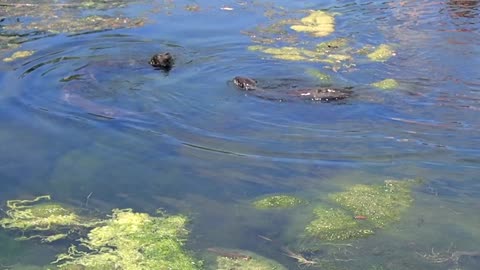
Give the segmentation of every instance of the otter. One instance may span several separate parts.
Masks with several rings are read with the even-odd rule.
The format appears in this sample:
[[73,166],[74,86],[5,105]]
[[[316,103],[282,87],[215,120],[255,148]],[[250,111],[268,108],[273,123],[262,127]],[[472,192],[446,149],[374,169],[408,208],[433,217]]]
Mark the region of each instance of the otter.
[[233,83],[242,90],[247,91],[252,91],[255,96],[269,100],[286,101],[290,100],[294,97],[305,100],[326,102],[342,100],[352,96],[353,92],[350,87],[342,88],[320,87],[292,89],[286,89],[286,91],[280,91],[277,93],[269,89],[261,88],[257,86],[257,81],[249,77],[237,76],[233,79]]
[[234,84],[238,86],[240,88],[248,91],[251,90],[255,90],[257,81],[254,80],[250,78],[238,76],[233,79]]
[[174,64],[174,59],[172,55],[168,52],[164,53],[158,53],[152,56],[149,62],[149,64],[156,68],[157,68],[169,71],[173,66]]

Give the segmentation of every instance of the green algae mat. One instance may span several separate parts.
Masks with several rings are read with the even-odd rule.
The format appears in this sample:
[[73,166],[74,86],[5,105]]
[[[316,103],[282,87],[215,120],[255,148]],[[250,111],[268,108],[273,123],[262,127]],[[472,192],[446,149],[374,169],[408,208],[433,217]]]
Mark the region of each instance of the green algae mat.
[[[77,240],[80,244],[71,246],[66,253],[59,254],[53,264],[58,269],[89,269],[96,270],[121,269],[125,270],[160,269],[183,269],[187,270],[200,269],[202,262],[195,259],[189,252],[184,249],[184,244],[189,233],[186,227],[189,220],[183,215],[170,215],[152,216],[145,213],[137,213],[130,209],[114,209],[110,218],[102,220],[80,216],[75,210],[50,201],[50,195],[38,197],[32,200],[12,200],[7,202],[6,217],[0,220],[0,225],[6,229],[29,235],[28,237],[22,236],[17,239],[21,240],[39,238],[44,242],[51,242],[71,236],[78,236]],[[89,231],[86,237],[81,237],[75,233],[81,229]]]
[[330,241],[335,240],[343,240],[354,238],[365,237],[374,234],[374,230],[382,228],[396,221],[399,221],[401,217],[411,205],[413,201],[411,189],[415,181],[411,180],[406,181],[390,180],[386,180],[383,185],[366,185],[360,184],[349,187],[345,192],[333,193],[329,195],[329,200],[338,205],[338,207],[328,209],[322,206],[315,209],[314,214],[315,218],[307,226],[305,231],[308,236]]
[[[184,246],[189,234],[187,227],[189,221],[186,216],[160,214],[156,216],[135,212],[131,209],[114,209],[109,217],[104,219],[94,218],[82,215],[82,211],[51,201],[50,196],[46,195],[30,200],[7,200],[6,216],[0,220],[0,226],[19,235],[18,240],[24,240],[37,238],[44,242],[52,242],[62,239],[76,239],[66,252],[59,254],[49,269],[121,269],[125,270],[160,269],[180,269],[184,270],[205,269],[204,262],[198,259]],[[329,194],[328,199],[330,203],[329,208],[323,205],[313,208],[313,218],[305,227],[305,238],[316,241],[320,240],[337,241],[366,237],[394,222],[399,221],[414,201],[410,190],[416,181],[386,180],[383,184],[373,185],[355,185],[348,187],[345,191]],[[275,262],[249,251],[223,250],[214,249],[216,258],[210,262],[217,269],[267,269],[286,269]],[[290,195],[275,194],[257,199],[250,204],[258,210],[279,209],[287,209],[307,204],[306,200]]]

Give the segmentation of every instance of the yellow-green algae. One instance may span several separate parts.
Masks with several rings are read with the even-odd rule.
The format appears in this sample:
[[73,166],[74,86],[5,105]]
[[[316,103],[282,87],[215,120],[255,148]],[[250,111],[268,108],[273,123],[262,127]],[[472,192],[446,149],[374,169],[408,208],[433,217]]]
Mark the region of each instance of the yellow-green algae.
[[297,206],[301,204],[305,203],[305,201],[299,198],[293,196],[287,195],[272,195],[274,196],[269,196],[255,201],[252,203],[255,208],[260,209],[282,208],[289,208]]
[[308,224],[305,230],[307,237],[311,237],[330,241],[364,237],[374,234],[374,230],[385,227],[387,225],[400,219],[402,214],[410,207],[413,201],[411,190],[414,180],[399,181],[397,180],[386,180],[383,185],[367,185],[361,184],[352,186],[345,192],[334,193],[329,195],[329,199],[336,203],[340,207],[334,208],[319,207],[314,210],[315,219]]
[[[85,227],[92,227],[99,221],[90,220],[88,221],[78,215],[71,209],[60,204],[56,203],[50,202],[51,199],[49,195],[44,195],[31,200],[11,200],[7,201],[7,206],[6,217],[0,220],[0,224],[3,228],[22,231],[24,235],[17,239],[22,240],[38,238],[45,242],[50,242],[65,238],[67,237],[69,232],[73,232],[74,228]],[[25,234],[26,232],[37,233],[32,235]]]
[[370,84],[373,86],[377,88],[385,90],[389,90],[394,89],[398,87],[398,83],[396,80],[392,79],[387,79],[380,81]]
[[373,230],[361,221],[355,220],[353,216],[344,210],[331,208],[329,209],[323,207],[319,207],[314,210],[315,219],[308,224],[305,230],[308,236],[314,237],[323,240],[333,241],[336,240],[347,240],[345,239],[364,237],[373,234]]
[[307,69],[306,72],[309,75],[315,78],[320,81],[325,82],[329,82],[331,81],[331,77],[329,75],[319,71],[315,69]]
[[14,53],[9,57],[3,59],[4,62],[11,62],[21,58],[25,58],[30,56],[34,54],[34,51],[30,50],[26,50],[28,51],[18,51]]
[[110,220],[105,221],[105,225],[94,228],[90,231],[86,239],[81,239],[79,247],[71,246],[66,254],[60,254],[54,263],[61,269],[68,269],[73,266],[81,266],[86,269],[97,270],[112,270],[117,269],[128,270],[173,269],[184,270],[197,269],[201,268],[201,262],[196,260],[183,249],[184,242],[188,234],[186,228],[187,218],[182,215],[154,217],[144,213],[136,213],[129,209],[120,210],[115,209]]
[[228,257],[224,256],[217,256],[216,262],[217,264],[216,270],[286,270],[286,268],[280,264],[272,260],[266,258],[254,253],[248,251],[238,250],[232,250],[232,252],[239,253],[245,256],[234,258],[231,256]]
[[367,185],[361,184],[350,187],[347,191],[329,195],[331,199],[342,207],[352,212],[352,216],[364,216],[376,228],[381,228],[392,222],[399,220],[401,216],[411,205],[413,201],[411,190],[412,185],[416,182],[412,180],[401,181],[397,180],[385,180],[384,185]]
[[310,33],[315,36],[320,37],[327,36],[334,32],[335,28],[335,22],[334,17],[326,12],[322,11],[314,11],[309,15],[301,19],[301,24],[293,25],[290,28],[298,32],[306,32]]
[[260,51],[264,53],[269,54],[274,58],[283,60],[298,61],[308,61],[319,62],[334,63],[335,61],[334,59],[330,59],[324,58],[324,54],[314,51],[302,48],[292,47],[287,46],[278,48],[256,45],[254,46],[249,46],[248,49],[252,51]]
[[349,40],[346,38],[339,38],[328,41],[327,41],[320,43],[316,46],[316,50],[319,52],[325,53],[335,50],[341,49],[347,47]]
[[378,62],[382,62],[386,61],[396,54],[395,53],[393,49],[390,45],[385,44],[381,44],[379,47],[372,52],[368,54],[367,55],[367,56],[370,60]]
[[88,31],[99,31],[112,29],[142,27],[145,23],[144,19],[131,18],[125,17],[115,17],[91,15],[91,16],[77,18],[75,17],[60,17],[54,20],[48,19],[44,19],[32,22],[26,25],[20,24],[9,25],[4,28],[11,31],[33,30],[40,31],[44,31],[57,34],[58,33],[78,33]]

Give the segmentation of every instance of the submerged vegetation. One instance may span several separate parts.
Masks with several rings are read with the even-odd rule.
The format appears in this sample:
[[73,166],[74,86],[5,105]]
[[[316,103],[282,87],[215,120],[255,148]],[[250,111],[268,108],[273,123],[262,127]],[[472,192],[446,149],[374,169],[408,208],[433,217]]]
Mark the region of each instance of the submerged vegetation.
[[411,188],[414,181],[385,180],[384,185],[355,185],[342,192],[330,194],[328,198],[338,205],[340,208],[331,208],[319,207],[314,210],[315,219],[308,224],[305,230],[308,236],[324,240],[346,240],[346,239],[363,237],[374,234],[375,229],[382,228],[391,223],[399,220],[401,216],[410,206],[413,201],[411,193]]
[[[314,217],[305,228],[306,237],[310,238],[330,241],[343,240],[365,237],[374,234],[375,230],[383,228],[389,224],[399,220],[406,210],[411,206],[413,199],[411,192],[412,186],[416,181],[410,180],[401,181],[397,180],[385,180],[384,185],[368,185],[360,184],[349,187],[346,191],[329,194],[328,198],[334,204],[330,207],[323,205],[314,208],[313,213]],[[305,201],[299,198],[285,195],[274,195],[257,200],[253,202],[254,207],[258,209],[285,208],[293,207],[304,203]]]
[[[154,217],[144,213],[135,213],[130,209],[114,210],[110,219],[101,220],[80,216],[68,208],[56,203],[50,202],[50,195],[38,197],[32,200],[12,200],[7,202],[6,218],[0,219],[0,225],[6,229],[18,231],[31,236],[19,238],[24,239],[40,238],[44,242],[50,242],[70,236],[77,230],[79,245],[70,247],[67,252],[59,255],[54,263],[61,269],[142,269],[199,269],[203,263],[193,258],[183,247],[188,233],[186,227],[188,220],[185,216],[178,215]],[[81,237],[87,232],[86,238]]]
[[301,48],[293,47],[286,46],[286,47],[275,48],[263,46],[256,45],[248,47],[249,50],[254,51],[260,51],[264,53],[270,54],[274,58],[283,60],[298,61],[318,61],[316,62],[322,61],[322,57],[323,55],[314,51],[309,50]]
[[331,77],[329,75],[319,71],[315,69],[307,69],[306,72],[309,75],[313,77],[322,82],[323,82],[327,83],[331,81]]
[[322,11],[314,11],[309,15],[301,19],[301,24],[292,25],[290,28],[298,32],[306,32],[311,34],[317,37],[322,37],[327,36],[334,32],[335,24],[334,17],[330,14],[326,12]]
[[344,208],[350,210],[354,216],[361,216],[365,217],[377,228],[381,228],[395,221],[398,221],[403,213],[410,207],[413,201],[411,193],[411,188],[414,180],[405,181],[391,180],[386,180],[384,185],[357,185],[350,187],[347,191],[333,194],[329,197],[335,202]]
[[396,80],[392,79],[387,79],[380,81],[370,84],[373,86],[377,88],[385,90],[389,90],[394,89],[398,87],[398,83]]
[[341,63],[350,60],[350,56],[341,54],[326,54],[321,52],[310,50],[304,48],[292,47],[288,46],[284,47],[276,48],[258,45],[254,45],[247,48],[252,51],[260,51],[264,53],[270,54],[273,58],[277,59],[293,61],[321,62],[331,64]]
[[335,39],[319,43],[320,44],[316,45],[316,50],[319,52],[325,53],[329,53],[333,51],[337,51],[338,50],[347,48],[349,41],[347,38],[337,38]]
[[6,217],[0,220],[0,224],[3,228],[22,232],[22,237],[17,238],[23,240],[37,238],[44,242],[51,242],[65,238],[70,234],[74,233],[78,229],[92,227],[99,222],[95,220],[88,220],[79,216],[74,210],[57,203],[50,202],[51,197],[47,195],[38,197],[32,200],[13,200],[7,201],[7,206]]
[[315,219],[308,224],[305,230],[308,236],[316,237],[318,239],[331,241],[338,240],[343,240],[362,237],[370,235],[374,233],[372,229],[365,225],[360,221],[355,220],[354,217],[344,210],[331,208],[327,209],[323,207],[319,207],[314,210]]
[[[248,251],[230,250],[222,250],[218,253],[224,253],[216,257],[216,266],[215,270],[286,270],[286,268],[274,261]],[[233,256],[230,254],[235,254]]]
[[395,53],[395,52],[391,46],[386,44],[381,44],[373,51],[367,54],[367,56],[370,60],[378,62],[382,62],[386,61],[396,54]]
[[[100,31],[114,29],[139,27],[145,24],[146,18],[142,17],[131,17],[124,14],[120,9],[139,1],[108,0],[106,1],[98,1],[84,0],[82,1],[32,1],[25,3],[25,1],[4,1],[0,3],[1,10],[0,15],[2,23],[0,37],[0,52],[18,48],[20,43],[18,37],[25,37],[32,34],[36,35],[65,33],[72,34],[95,31]],[[104,11],[115,11],[114,15],[109,16],[105,14],[97,15],[92,14],[91,10]],[[13,55],[3,61],[9,62],[21,57],[27,57],[19,55]]]
[[14,53],[9,57],[3,59],[4,62],[11,62],[16,60],[20,58],[25,58],[30,56],[33,55],[34,51],[18,51]]
[[274,196],[269,196],[255,201],[252,203],[255,208],[260,209],[285,208],[289,208],[298,206],[305,203],[305,201],[296,197],[287,195],[272,195]]
[[[209,248],[205,251],[210,255],[203,257],[204,261],[199,260],[184,247],[189,233],[187,227],[189,219],[182,215],[153,215],[135,212],[131,209],[114,209],[111,215],[103,219],[92,218],[61,204],[52,202],[49,196],[41,196],[31,200],[7,200],[6,214],[0,221],[1,226],[10,231],[20,231],[26,235],[36,234],[48,237],[65,233],[74,245],[58,255],[52,265],[44,267],[31,265],[31,269],[62,269],[66,270],[79,269],[140,269],[181,269],[192,270],[196,269],[235,270],[282,270],[287,268],[272,260],[250,251],[218,248]],[[313,219],[308,222],[301,237],[296,236],[301,246],[297,247],[263,236],[258,236],[300,267],[318,267],[322,269],[366,269],[361,261],[357,261],[352,257],[366,254],[359,251],[355,243],[343,242],[346,240],[371,236],[378,230],[401,219],[413,202],[412,188],[416,181],[385,180],[383,184],[359,184],[347,187],[345,191],[332,193],[327,196],[328,201],[313,208]],[[439,253],[426,253],[421,249],[419,253],[413,253],[418,263],[460,263],[461,258],[477,257],[479,253],[475,251],[462,251]],[[273,195],[254,201],[260,209],[290,207],[306,203],[302,198],[285,195]],[[23,265],[10,265],[10,269],[30,269]],[[69,234],[70,230],[76,230],[80,226],[84,226],[74,234]]]
[[71,247],[67,253],[59,255],[56,262],[61,269],[70,266],[82,266],[88,269],[122,269],[127,270],[140,269],[199,269],[201,262],[196,260],[184,250],[183,244],[188,233],[186,229],[187,217],[180,216],[153,217],[144,213],[134,213],[131,209],[120,210],[114,210],[111,219],[106,221],[104,225],[92,229],[86,239],[81,239],[80,247]]
[[31,30],[53,33],[76,33],[92,31],[98,31],[122,28],[129,28],[142,26],[145,23],[143,19],[134,19],[126,17],[117,17],[101,16],[91,15],[93,16],[79,17],[67,17],[59,18],[55,20],[47,19],[32,22],[26,25],[20,24],[9,25],[4,28],[6,30],[20,32],[20,31]]
[[[355,46],[356,42],[349,37],[342,36],[326,39],[331,35],[335,33],[335,14],[320,10],[312,11],[301,11],[278,12],[282,17],[276,21],[275,20],[268,26],[257,27],[252,31],[245,31],[244,33],[249,35],[254,43],[261,44],[248,46],[248,50],[260,52],[265,54],[274,59],[290,61],[311,62],[322,63],[326,64],[323,68],[331,70],[335,72],[341,71],[350,72],[360,69],[360,65],[366,62],[385,62],[397,54],[391,45],[383,44],[376,47],[371,45],[366,45],[360,48]],[[396,87],[389,84],[384,84],[380,86],[374,85],[374,87],[384,89],[391,89]],[[291,18],[296,14],[300,13],[304,14],[307,12],[310,14],[300,19]],[[298,33],[308,33],[312,37],[305,37]],[[325,76],[319,76],[320,81],[327,81]],[[275,14],[275,12],[271,12],[268,14]]]

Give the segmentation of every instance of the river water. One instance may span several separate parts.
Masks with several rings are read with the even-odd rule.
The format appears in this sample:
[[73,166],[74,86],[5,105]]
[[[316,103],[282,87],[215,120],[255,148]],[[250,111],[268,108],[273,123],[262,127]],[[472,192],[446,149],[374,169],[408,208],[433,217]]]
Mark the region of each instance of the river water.
[[[305,268],[279,250],[278,246],[292,244],[304,212],[259,212],[251,207],[251,200],[270,194],[289,194],[320,202],[329,193],[357,184],[380,184],[386,179],[422,179],[422,184],[414,188],[414,205],[399,222],[366,239],[347,241],[340,259],[324,257],[337,269],[479,269],[480,217],[480,134],[480,1],[473,1],[282,1],[157,1],[106,1],[107,5],[92,9],[78,7],[79,1],[57,1],[53,4],[26,6],[24,1],[0,1],[0,58],[4,59],[16,51],[33,50],[33,55],[0,64],[0,201],[50,194],[56,201],[109,214],[112,208],[132,208],[136,211],[153,213],[160,208],[171,214],[182,213],[191,216],[189,248],[196,251],[212,247],[221,247],[248,250],[277,261],[289,269]],[[334,38],[346,38],[353,50],[389,43],[396,51],[390,59],[377,63],[356,55],[349,65],[337,66],[323,62],[282,60],[247,48],[253,45],[311,47]],[[355,95],[341,102],[279,101],[264,99],[235,88],[231,81],[237,75],[252,77],[264,84],[315,86],[325,84],[308,74],[313,69],[328,74],[332,87],[352,87]],[[48,264],[66,244],[47,245],[34,242],[17,242],[9,232],[1,231],[0,268],[18,264],[37,266]],[[287,26],[276,32],[267,27],[286,19],[298,19],[307,15],[310,10],[322,10],[335,15],[335,32],[323,38],[295,32]],[[169,51],[176,57],[175,66],[168,72],[152,68],[147,62],[154,53]],[[100,15],[117,19],[107,24],[83,28],[73,24],[81,16]],[[370,84],[387,78],[395,79],[399,86],[389,91],[376,88]],[[434,259],[452,257],[456,251],[478,253],[443,261]],[[268,244],[259,234],[275,240]]]

